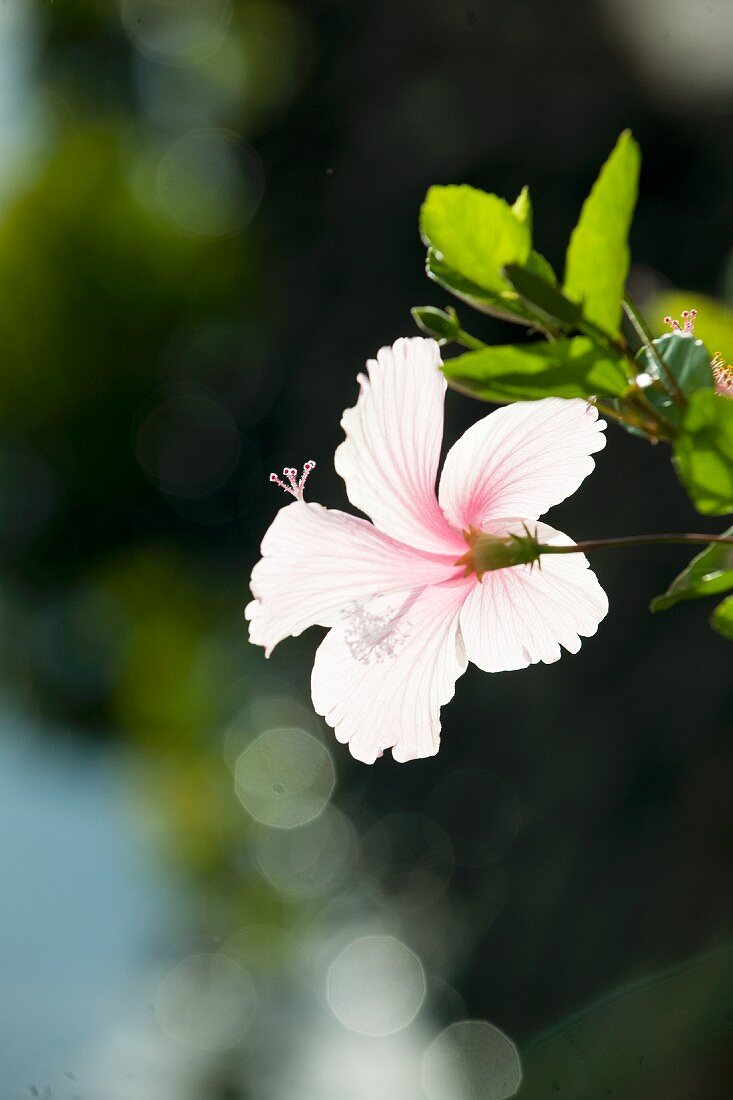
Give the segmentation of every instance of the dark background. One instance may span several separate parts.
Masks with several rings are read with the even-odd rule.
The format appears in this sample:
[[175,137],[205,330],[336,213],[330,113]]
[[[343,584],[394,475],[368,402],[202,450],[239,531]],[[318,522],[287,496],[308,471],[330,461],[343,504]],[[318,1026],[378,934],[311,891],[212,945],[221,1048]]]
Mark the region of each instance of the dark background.
[[[25,57],[14,95],[0,221],[0,580],[9,738],[30,725],[33,766],[73,749],[84,788],[84,761],[110,761],[131,807],[117,838],[142,847],[147,874],[185,895],[172,927],[152,918],[139,939],[145,960],[164,958],[182,936],[225,936],[252,916],[318,933],[320,916],[262,883],[246,853],[252,826],[234,796],[221,742],[235,717],[242,747],[261,730],[252,708],[261,696],[308,708],[314,632],[282,645],[269,662],[247,644],[242,609],[261,538],[282,502],[268,471],[314,458],[309,496],[333,507],[348,507],[332,463],[341,412],[356,400],[356,372],[379,347],[414,331],[409,309],[448,298],[425,278],[416,215],[431,183],[467,182],[513,199],[525,182],[534,196],[536,245],[559,270],[579,206],[621,129],[631,127],[645,156],[632,238],[632,286],[641,300],[669,285],[726,297],[733,218],[733,67],[719,64],[721,49],[733,57],[733,15],[724,2],[583,3],[545,0],[235,3],[217,54],[172,59],[150,50],[153,3],[122,6],[95,0],[31,4],[15,49]],[[597,636],[558,664],[492,676],[470,669],[443,715],[443,744],[437,758],[400,767],[387,757],[365,768],[322,729],[340,777],[336,801],[361,834],[387,813],[425,814],[449,834],[457,864],[443,900],[452,913],[450,960],[435,970],[450,992],[429,1002],[435,1028],[463,1015],[491,1020],[529,1051],[535,1035],[619,986],[722,947],[730,940],[731,651],[694,603],[655,618],[647,605],[686,561],[685,550],[662,548],[603,554],[593,562],[611,605]],[[595,473],[550,519],[577,539],[666,530],[716,529],[693,512],[662,449],[611,427]],[[681,1025],[631,996],[621,1003],[634,1031],[661,1039],[651,1074],[625,1078],[623,1097],[727,1097],[731,1073],[718,1025],[730,1010],[731,981],[716,985],[693,966],[679,1002],[696,1006]],[[174,168],[171,200],[159,163],[176,140],[208,128],[226,132],[224,167],[208,149]],[[269,1096],[253,1068],[222,1069],[217,1060],[195,1097]],[[589,1042],[589,1074],[573,1096],[604,1097],[617,1079]],[[5,886],[46,945],[60,930],[31,910],[9,858]],[[487,409],[449,393],[446,435],[448,443]],[[512,339],[512,329],[462,310],[465,326],[489,341]],[[40,1071],[19,1053],[6,1072],[19,1097]],[[45,840],[11,828],[8,847],[32,863]],[[357,896],[365,873],[358,857],[341,895]],[[51,1024],[40,1030],[36,1054],[58,1041]],[[83,920],[102,920],[92,884]],[[128,1096],[110,1070],[105,1096]],[[265,1067],[278,1060],[265,1042],[258,1055]],[[66,799],[61,770],[52,797]]]

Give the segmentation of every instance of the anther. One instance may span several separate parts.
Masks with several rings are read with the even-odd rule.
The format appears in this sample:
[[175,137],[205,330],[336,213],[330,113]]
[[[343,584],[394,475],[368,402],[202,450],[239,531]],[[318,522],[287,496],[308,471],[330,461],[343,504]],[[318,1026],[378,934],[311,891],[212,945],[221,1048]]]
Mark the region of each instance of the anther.
[[690,336],[694,336],[694,324],[697,313],[697,309],[683,310],[681,314],[683,324],[681,325],[679,321],[668,315],[663,318],[665,324],[669,326],[673,332],[681,335]]
[[293,467],[284,467],[283,474],[287,480],[287,484],[276,473],[271,473],[269,477],[270,482],[276,484],[282,489],[297,499],[302,501],[305,483],[310,473],[315,467],[316,463],[310,459],[304,464],[303,471],[299,481],[297,479],[298,470]]

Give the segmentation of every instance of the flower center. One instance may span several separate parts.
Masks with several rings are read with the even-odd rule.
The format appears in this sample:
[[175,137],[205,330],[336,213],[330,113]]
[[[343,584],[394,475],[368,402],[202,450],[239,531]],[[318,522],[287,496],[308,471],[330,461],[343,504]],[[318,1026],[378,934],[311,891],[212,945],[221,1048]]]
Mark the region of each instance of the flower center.
[[269,478],[270,482],[276,484],[282,489],[296,499],[302,501],[304,500],[304,487],[310,472],[315,468],[316,464],[314,461],[310,460],[303,465],[303,472],[298,482],[297,478],[298,472],[296,468],[290,467],[283,468],[283,476],[288,479],[288,484],[281,480],[274,472],[270,474]]
[[363,664],[381,663],[394,657],[407,639],[409,632],[409,622],[405,617],[418,598],[420,590],[416,589],[411,591],[398,606],[390,605],[384,608],[384,601],[376,601],[371,610],[364,606],[357,606],[350,615],[344,640],[353,658]]

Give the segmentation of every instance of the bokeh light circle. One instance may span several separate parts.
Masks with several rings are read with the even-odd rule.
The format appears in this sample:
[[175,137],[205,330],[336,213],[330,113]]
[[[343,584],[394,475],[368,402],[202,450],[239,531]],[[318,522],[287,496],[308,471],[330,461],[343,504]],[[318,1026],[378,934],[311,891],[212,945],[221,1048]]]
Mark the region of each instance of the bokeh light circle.
[[330,752],[314,737],[301,728],[270,729],[255,739],[240,755],[235,768],[235,790],[241,803],[254,819],[265,825],[278,828],[289,829],[304,825],[321,814],[331,798],[335,784],[335,772]]
[[155,1013],[161,1028],[171,1038],[184,1045],[203,1050],[226,1050],[238,1043],[250,1027],[256,1011],[256,996],[253,984],[247,972],[233,959],[219,953],[202,953],[189,956],[176,965],[160,982],[155,999]]
[[501,1031],[486,1021],[476,1020],[463,1020],[449,1026],[433,1042],[425,1053],[423,1060],[423,1088],[429,1100],[504,1100],[515,1095],[521,1084],[521,1064],[515,1044]]
[[281,893],[295,897],[315,897],[332,891],[340,884],[353,861],[355,843],[353,830],[347,818],[334,806],[327,806],[317,818],[299,828],[285,831],[269,829],[260,831],[255,841],[255,859],[264,876]]
[[255,214],[264,190],[263,174],[259,159],[254,151],[234,134],[224,129],[204,128],[190,131],[169,145],[159,161],[156,176],[156,193],[159,204],[165,215],[181,230],[195,237],[214,238],[229,236],[242,230]]
[[343,1025],[352,1031],[371,1036],[384,1036],[405,1028],[414,1020],[424,1000],[426,992],[425,976],[420,959],[404,944],[388,934],[361,937],[346,947],[330,966],[327,977],[327,1001],[335,1015]]
[[208,56],[223,44],[232,18],[232,0],[120,0],[120,14],[125,29],[140,52],[151,60],[176,65],[192,64]]

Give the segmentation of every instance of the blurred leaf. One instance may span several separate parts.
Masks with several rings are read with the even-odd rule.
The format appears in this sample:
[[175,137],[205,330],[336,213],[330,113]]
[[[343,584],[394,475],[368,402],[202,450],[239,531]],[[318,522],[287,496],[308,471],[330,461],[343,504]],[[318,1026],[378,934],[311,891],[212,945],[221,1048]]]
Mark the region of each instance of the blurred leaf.
[[[701,598],[706,596],[715,595],[733,588],[733,546],[721,544],[712,544],[695,556],[685,568],[674,580],[664,595],[655,598],[651,604],[651,611],[663,611],[682,601]],[[733,535],[733,527],[729,527],[723,534]]]
[[451,341],[455,340],[460,330],[460,326],[455,310],[449,308],[446,312],[436,307],[426,306],[424,307],[415,307],[411,310],[411,314],[418,327],[426,334],[441,342]]
[[728,639],[733,640],[733,596],[729,596],[717,606],[710,619],[710,625],[722,635]]
[[[213,241],[186,235],[168,221],[157,206],[150,147],[136,145],[126,129],[123,159],[119,119],[100,119],[57,134],[51,155],[0,218],[0,426],[52,471],[58,506],[53,523],[22,561],[22,571],[65,582],[80,575],[103,551],[135,541],[153,523],[157,531],[181,524],[166,501],[141,470],[133,441],[138,418],[161,383],[176,382],[170,351],[201,325],[231,317],[254,318],[266,308],[262,283],[257,277],[251,233]],[[134,191],[128,179],[137,172]]]
[[[717,1059],[724,1059],[730,1036],[730,999],[733,980],[733,949],[726,947],[642,980],[593,1004],[536,1038],[522,1053],[523,1079],[519,1100],[544,1100],[557,1094],[563,1100],[587,1100],[611,1096],[626,1100],[653,1100],[665,1096],[698,1095],[694,1081]],[[689,1082],[689,1089],[679,1089],[680,1081]]]
[[215,722],[226,673],[203,660],[205,645],[223,608],[225,597],[221,590],[208,591],[196,569],[177,553],[149,549],[105,564],[97,573],[98,583],[118,607],[129,628],[125,649],[117,662],[111,694],[115,724],[147,745],[170,749],[204,741]]
[[571,236],[566,259],[565,293],[582,304],[585,317],[612,336],[618,332],[621,317],[622,301],[629,263],[628,235],[637,195],[640,155],[639,148],[629,131],[623,131],[583,206],[578,223]]
[[523,300],[543,318],[573,327],[581,318],[581,307],[567,298],[564,294],[535,271],[511,263],[504,268],[505,276]]
[[[527,220],[520,220],[509,205],[498,196],[475,189],[467,185],[431,186],[420,211],[420,230],[425,243],[436,250],[449,267],[486,290],[498,292],[508,288],[500,271],[509,263],[525,264],[531,248],[531,234]],[[526,218],[526,200],[522,201],[520,215]]]
[[527,311],[516,294],[507,283],[506,290],[499,292],[488,291],[455,271],[444,262],[432,247],[428,252],[426,270],[428,277],[473,308],[483,313],[512,322],[531,325],[536,322]]
[[733,400],[716,394],[712,389],[702,389],[690,395],[674,450],[677,470],[690,495],[697,510],[705,514],[725,514],[733,511]]
[[653,331],[665,333],[666,329],[663,318],[668,315],[679,317],[684,310],[694,307],[699,311],[695,321],[695,334],[714,355],[717,351],[729,362],[733,361],[733,312],[717,301],[692,291],[674,291],[662,294],[645,306],[645,311]]
[[567,398],[604,395],[621,396],[627,392],[628,384],[622,362],[607,351],[601,351],[585,336],[550,343],[540,342],[524,345],[493,346],[448,360],[442,369],[452,387],[486,401],[505,402],[536,399],[551,396]]

